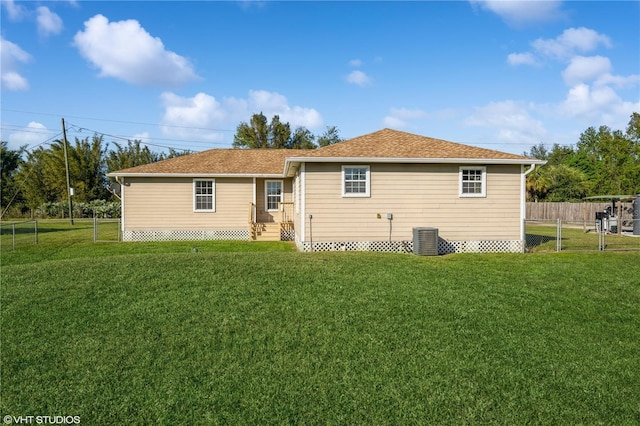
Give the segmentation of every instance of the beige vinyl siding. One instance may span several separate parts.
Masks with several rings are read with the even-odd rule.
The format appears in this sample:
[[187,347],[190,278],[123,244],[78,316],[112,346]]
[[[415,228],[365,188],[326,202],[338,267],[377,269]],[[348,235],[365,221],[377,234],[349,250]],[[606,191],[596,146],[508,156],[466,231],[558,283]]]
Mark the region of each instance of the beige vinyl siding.
[[[449,240],[520,240],[520,165],[486,165],[486,198],[459,198],[459,166],[464,164],[437,165],[421,164],[370,164],[371,196],[366,198],[349,198],[341,196],[341,164],[306,163],[306,215],[313,214],[313,241],[383,241],[389,239],[389,223],[387,213],[393,213],[391,239],[395,241],[412,239],[412,227],[437,227],[442,238]],[[310,237],[308,228],[304,239],[308,242]]]
[[[160,177],[148,178],[127,177],[125,182],[124,225],[126,231],[150,230],[228,230],[247,229],[249,206],[253,196],[253,182],[251,178],[215,178],[215,212],[194,212],[193,197],[193,178],[182,178]],[[213,178],[194,178],[204,180]]]

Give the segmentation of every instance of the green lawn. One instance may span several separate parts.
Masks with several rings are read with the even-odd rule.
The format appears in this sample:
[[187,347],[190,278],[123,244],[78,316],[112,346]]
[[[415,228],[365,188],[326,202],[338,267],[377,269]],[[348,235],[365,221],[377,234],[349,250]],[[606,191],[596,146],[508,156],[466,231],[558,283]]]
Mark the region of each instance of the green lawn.
[[52,226],[50,232],[41,234],[41,244],[2,250],[0,309],[1,415],[52,415],[80,416],[82,424],[555,424],[639,424],[640,418],[640,254],[635,252],[490,255],[454,255],[435,257],[366,253],[295,253],[289,243],[214,242],[143,244],[85,242],[83,230]]
[[[599,244],[604,244],[605,251],[638,251],[640,254],[640,237],[628,235],[630,228],[626,228],[627,233],[623,235],[618,235],[617,233],[600,235],[592,228],[583,229],[582,224],[573,222],[575,223],[563,223],[562,228],[561,250],[566,251],[599,251]],[[527,223],[526,228],[528,251],[537,253],[544,252],[554,252],[557,248],[557,228],[556,224],[549,222],[542,224],[532,221]]]

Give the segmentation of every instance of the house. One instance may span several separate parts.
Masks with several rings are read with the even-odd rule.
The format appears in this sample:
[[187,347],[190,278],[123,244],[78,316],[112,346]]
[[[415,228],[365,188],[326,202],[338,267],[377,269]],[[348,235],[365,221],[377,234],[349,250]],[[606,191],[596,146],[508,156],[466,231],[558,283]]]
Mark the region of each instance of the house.
[[412,252],[415,228],[437,228],[437,253],[466,252],[520,252],[524,251],[525,176],[543,161],[503,152],[460,144],[389,129],[378,131],[315,150],[215,149],[110,173],[121,185],[123,241],[227,239],[255,240],[272,239],[294,240],[300,251],[349,250],[398,251]]

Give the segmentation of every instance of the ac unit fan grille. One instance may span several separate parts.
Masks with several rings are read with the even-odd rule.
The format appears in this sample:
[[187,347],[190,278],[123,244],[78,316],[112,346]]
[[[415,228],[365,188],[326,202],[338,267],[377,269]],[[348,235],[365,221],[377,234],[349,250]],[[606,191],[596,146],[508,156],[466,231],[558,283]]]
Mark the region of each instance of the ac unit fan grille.
[[438,255],[438,228],[413,228],[413,253],[419,255],[428,255],[433,256]]

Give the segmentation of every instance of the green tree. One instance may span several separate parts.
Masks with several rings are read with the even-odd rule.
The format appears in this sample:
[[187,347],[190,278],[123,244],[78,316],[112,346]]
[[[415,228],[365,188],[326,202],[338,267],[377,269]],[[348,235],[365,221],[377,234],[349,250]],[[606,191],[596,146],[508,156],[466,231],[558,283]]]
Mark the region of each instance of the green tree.
[[590,187],[589,182],[585,174],[578,169],[562,164],[559,165],[552,165],[543,169],[544,181],[546,188],[546,195],[545,200],[550,202],[569,201],[581,201],[589,192]]
[[[135,140],[133,141],[127,141],[127,145],[123,146],[114,142],[116,149],[108,152],[106,156],[106,163],[108,172],[110,172],[152,163],[159,161],[163,159],[163,155],[152,151],[139,140]],[[174,156],[176,156],[174,151]]]
[[[289,123],[284,123],[280,121],[280,117],[275,114],[270,123],[266,117],[262,112],[257,114],[253,114],[248,123],[242,122],[238,125],[232,147],[237,148],[262,149],[272,148],[273,149],[313,149],[318,147],[315,142],[316,136],[310,131],[304,127],[299,127],[292,131]],[[324,146],[339,142],[341,141],[337,127],[329,127],[318,139],[320,146]]]
[[546,160],[548,157],[549,152],[544,144],[545,143],[539,143],[538,145],[532,146],[531,150],[528,152],[524,151],[523,155],[530,158],[534,158],[542,160]]
[[8,143],[5,141],[0,141],[0,212],[3,216],[6,210],[12,203],[21,202],[20,192],[20,188],[16,180],[17,172],[24,161],[22,157],[25,151],[26,145],[16,150],[8,149]]
[[[67,201],[67,190],[66,167],[63,140],[56,140],[46,149],[41,147],[28,154],[27,160],[21,168],[19,175],[22,181],[21,185],[27,206],[34,209],[45,203]],[[106,168],[105,164],[106,148],[103,143],[103,137],[94,135],[92,139],[87,138],[80,140],[76,138],[75,144],[68,144],[67,148],[70,185],[74,190],[74,201],[81,202],[88,202],[98,199],[107,199],[111,196],[107,189]]]
[[71,181],[71,185],[75,190],[75,199],[80,202],[89,202],[93,200],[110,198],[110,194],[107,189],[108,181],[106,175],[106,166],[105,159],[107,148],[103,143],[103,136],[94,135],[90,142],[88,138],[80,140],[76,138],[75,145],[69,147],[69,162]]
[[285,148],[290,148],[291,140],[291,134],[292,136],[290,125],[289,123],[282,123],[279,116],[275,115],[272,119],[271,122],[267,128],[268,133],[267,138],[267,147],[270,148],[280,149]]
[[[620,130],[612,131],[608,126],[602,126],[597,129],[591,127],[581,134],[577,147],[576,158],[576,166],[586,174],[594,187],[602,194],[619,194],[632,193],[638,188],[637,177],[637,171],[640,164],[637,159],[638,153],[637,144]],[[628,129],[627,134],[634,133]]]
[[640,194],[640,114],[634,112],[631,116],[626,132],[611,129],[606,126],[587,128],[580,136],[575,148],[570,146],[560,146],[555,143],[550,151],[542,144],[533,147],[526,155],[547,160],[547,165],[536,170],[527,176],[527,192],[529,200],[562,201],[578,199],[582,196],[613,194]]
[[22,192],[25,204],[33,211],[44,203],[59,201],[60,195],[54,187],[52,176],[48,175],[45,166],[45,158],[51,154],[50,149],[46,149],[42,146],[32,151],[27,153],[27,159],[21,166],[17,174],[17,178]]
[[536,202],[544,200],[549,192],[550,186],[547,174],[545,173],[546,167],[536,167],[527,177],[526,183],[527,201],[531,201]]
[[318,137],[318,146],[322,147],[335,144],[340,142],[344,140],[340,136],[339,129],[335,126],[327,126],[326,130],[322,135]]
[[261,113],[257,114],[253,114],[249,123],[241,122],[238,126],[234,137],[233,148],[273,148],[270,145],[270,136],[271,130],[266,117]]
[[299,149],[312,149],[316,148],[314,141],[315,137],[309,130],[303,127],[298,127],[294,132],[290,139],[290,142],[286,148]]

